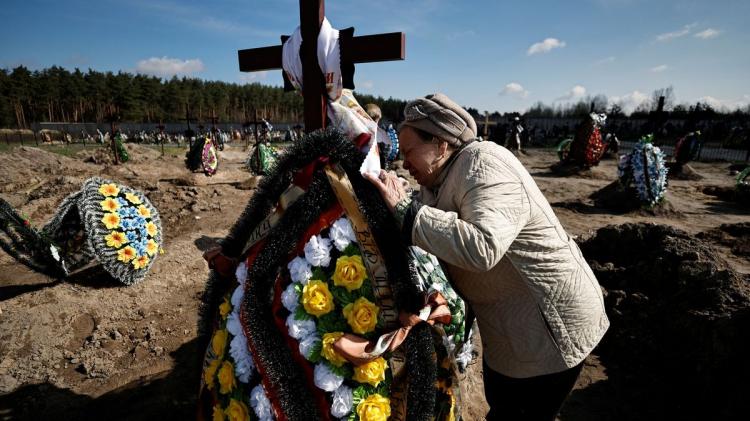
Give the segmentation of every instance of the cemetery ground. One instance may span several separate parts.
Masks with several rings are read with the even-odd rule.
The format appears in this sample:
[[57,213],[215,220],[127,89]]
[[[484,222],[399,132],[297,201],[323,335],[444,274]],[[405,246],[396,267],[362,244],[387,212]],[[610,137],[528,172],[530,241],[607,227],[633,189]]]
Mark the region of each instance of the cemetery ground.
[[[105,148],[46,150],[28,146],[0,150],[0,194],[40,228],[66,195],[79,189],[85,179],[92,176],[106,177],[144,191],[160,213],[165,234],[164,249],[144,281],[131,287],[91,280],[70,282],[52,280],[28,270],[0,252],[0,419],[84,419],[105,417],[110,420],[191,419],[194,414],[194,398],[200,382],[200,355],[196,330],[201,295],[209,272],[201,252],[225,235],[244,207],[259,179],[243,169],[247,151],[239,145],[230,145],[221,153],[218,173],[212,177],[189,173],[184,166],[184,149],[168,148],[163,157],[159,148],[127,144],[131,160],[125,164],[111,165]],[[554,150],[533,149],[520,158],[550,201],[567,231],[583,242],[604,226],[630,223],[663,224],[688,233],[683,237],[670,231],[666,234],[688,245],[683,254],[710,261],[715,273],[730,272],[745,295],[750,275],[750,212],[739,205],[706,193],[734,187],[727,162],[699,162],[689,164],[705,178],[698,181],[670,180],[668,196],[670,210],[656,215],[643,211],[620,214],[595,207],[588,196],[616,179],[616,161],[608,160],[582,175],[560,178],[548,169],[557,160]],[[647,361],[656,357],[633,347],[630,358],[619,360],[599,348],[585,362],[583,372],[562,413],[561,420],[648,419],[663,398],[655,394],[636,396],[633,391],[658,376],[656,372],[631,370],[634,360]],[[481,420],[487,407],[482,398],[481,363],[476,362],[469,367],[462,386],[464,419]],[[626,293],[607,286],[608,315],[613,316],[614,298]],[[623,255],[651,245],[630,242],[618,246]],[[710,257],[704,256],[691,240],[710,247]],[[619,327],[616,316],[608,336],[616,337]],[[641,339],[637,330],[631,328],[632,344]],[[597,273],[607,273],[604,262],[594,268]],[[661,384],[673,389],[680,386],[663,379]],[[735,368],[747,376],[746,363]],[[624,300],[638,296],[628,293]],[[695,358],[711,359],[702,354]],[[592,247],[582,247],[587,254]]]

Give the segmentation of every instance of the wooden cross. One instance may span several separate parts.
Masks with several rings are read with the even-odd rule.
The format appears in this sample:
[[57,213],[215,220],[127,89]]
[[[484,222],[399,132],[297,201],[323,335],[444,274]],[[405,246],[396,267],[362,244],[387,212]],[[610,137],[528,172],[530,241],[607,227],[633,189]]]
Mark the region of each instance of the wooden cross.
[[119,159],[116,142],[115,137],[115,132],[117,127],[117,123],[119,120],[119,116],[113,113],[109,113],[108,120],[110,124],[111,136],[110,143],[111,141],[112,152],[114,156],[114,165],[119,165]]
[[485,119],[483,132],[484,134],[484,139],[482,140],[489,140],[489,126],[492,125],[497,125],[497,122],[494,121],[492,122],[489,121],[489,112],[485,110]]
[[[324,77],[318,64],[317,53],[317,42],[319,31],[325,15],[325,0],[300,0],[300,23],[302,39],[316,41],[303,43],[300,53],[303,71],[303,87],[305,132],[309,132],[325,127],[326,112],[325,85]],[[350,55],[353,63],[359,63],[401,60],[405,59],[405,35],[400,32],[353,37]],[[240,71],[249,72],[282,68],[282,46],[273,46],[251,49],[239,50],[238,54]],[[288,37],[282,36],[282,43]]]
[[[246,111],[245,116],[245,123],[243,123],[243,127],[248,128],[246,127],[254,126],[254,133],[256,146],[259,142],[258,127],[258,125],[263,123],[258,121],[257,109],[253,108],[253,114],[254,118],[253,121],[250,121]],[[246,140],[246,146],[248,146],[248,142]]]
[[187,125],[187,129],[185,133],[185,134],[188,139],[189,148],[190,147],[192,147],[192,141],[191,141],[193,134],[193,132],[190,126],[190,122],[193,121],[197,121],[197,119],[193,118],[191,115],[189,107],[189,103],[186,103],[185,111],[187,116],[183,119],[179,119],[182,121],[186,121]]

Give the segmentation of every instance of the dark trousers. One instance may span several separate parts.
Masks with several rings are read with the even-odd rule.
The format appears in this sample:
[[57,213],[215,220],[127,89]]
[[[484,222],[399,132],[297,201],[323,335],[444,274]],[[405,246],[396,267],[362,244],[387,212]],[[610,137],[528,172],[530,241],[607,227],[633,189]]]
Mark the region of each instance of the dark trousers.
[[484,363],[483,374],[485,397],[491,409],[485,418],[489,421],[523,420],[534,421],[554,421],[564,401],[574,386],[583,366],[583,362],[576,366],[562,372],[534,377],[520,379],[508,377],[492,370]]

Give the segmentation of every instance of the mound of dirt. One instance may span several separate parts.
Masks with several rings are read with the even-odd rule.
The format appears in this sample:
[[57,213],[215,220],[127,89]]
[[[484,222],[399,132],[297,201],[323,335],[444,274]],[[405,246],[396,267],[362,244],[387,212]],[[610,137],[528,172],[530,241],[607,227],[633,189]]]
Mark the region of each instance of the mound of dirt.
[[746,378],[750,371],[750,343],[746,340],[750,330],[750,288],[746,279],[734,272],[725,260],[707,244],[683,231],[668,226],[639,223],[600,228],[593,237],[581,243],[581,248],[602,286],[606,289],[605,302],[612,326],[597,351],[607,367],[610,382],[618,398],[616,411],[625,419],[685,418],[690,419],[722,419],[743,413],[748,409],[747,391]]
[[596,167],[586,168],[576,165],[561,162],[557,162],[550,167],[550,170],[553,175],[566,177],[573,176],[596,180],[611,180],[614,176],[614,175]]
[[735,224],[723,224],[717,228],[698,234],[698,238],[709,240],[730,248],[733,254],[742,257],[750,258],[750,222],[744,222]]
[[695,170],[694,168],[687,164],[680,165],[674,162],[666,163],[668,170],[668,177],[671,179],[694,181],[702,180],[704,177]]
[[610,210],[619,213],[633,213],[656,216],[678,216],[679,212],[676,211],[668,199],[668,192],[663,200],[651,208],[647,209],[643,207],[634,186],[623,187],[618,181],[615,181],[593,193],[588,197],[593,200],[596,207]]
[[[80,159],[87,163],[91,163],[99,165],[109,165],[114,164],[112,149],[109,147],[102,147],[94,149],[85,149],[75,154],[76,158]],[[161,154],[158,150],[148,147],[136,144],[126,143],[125,148],[128,153],[130,160],[129,162],[134,162],[138,163],[159,158]]]

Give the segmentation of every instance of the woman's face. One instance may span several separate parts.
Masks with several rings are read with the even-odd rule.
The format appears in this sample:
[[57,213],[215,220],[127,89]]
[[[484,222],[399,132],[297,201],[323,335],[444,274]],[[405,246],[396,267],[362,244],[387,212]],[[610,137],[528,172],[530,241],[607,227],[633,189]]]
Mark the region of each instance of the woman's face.
[[404,157],[403,166],[420,185],[428,187],[432,186],[439,173],[439,165],[445,155],[445,145],[441,146],[440,142],[435,138],[433,143],[426,143],[420,138],[415,130],[410,127],[406,126],[399,132],[399,146]]

